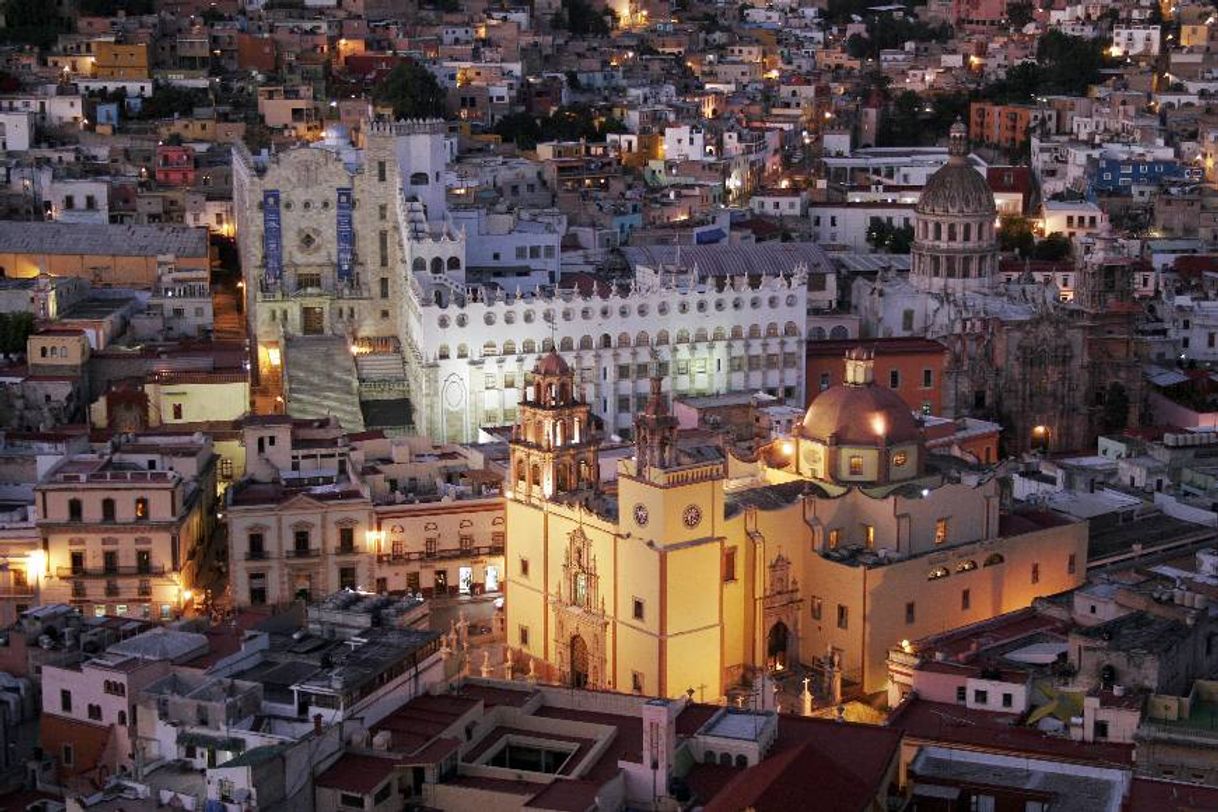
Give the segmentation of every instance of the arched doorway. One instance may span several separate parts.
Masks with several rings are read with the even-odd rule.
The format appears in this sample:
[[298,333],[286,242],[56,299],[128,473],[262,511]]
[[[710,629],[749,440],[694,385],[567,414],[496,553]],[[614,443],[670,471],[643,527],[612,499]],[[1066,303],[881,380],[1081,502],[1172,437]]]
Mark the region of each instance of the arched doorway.
[[577,634],[571,638],[570,647],[570,675],[571,687],[578,688],[583,688],[588,685],[589,677],[589,663],[590,659],[588,647],[582,636]]
[[767,636],[767,663],[770,668],[776,670],[783,670],[787,668],[787,658],[789,639],[789,631],[785,623],[779,621],[772,626]]

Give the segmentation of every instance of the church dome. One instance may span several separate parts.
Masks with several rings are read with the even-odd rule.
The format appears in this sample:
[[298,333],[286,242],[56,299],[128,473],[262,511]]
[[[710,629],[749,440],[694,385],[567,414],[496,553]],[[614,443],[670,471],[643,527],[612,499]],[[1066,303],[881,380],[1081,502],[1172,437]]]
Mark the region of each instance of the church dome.
[[802,423],[802,436],[827,444],[845,445],[858,446],[895,445],[920,442],[921,428],[908,405],[893,389],[874,384],[872,355],[856,348],[847,355],[847,382],[821,392],[811,403]]
[[563,376],[568,375],[572,372],[569,365],[556,351],[552,350],[537,361],[533,371],[534,374],[544,376]]
[[984,178],[970,163],[967,158],[968,144],[966,127],[960,121],[951,127],[949,139],[949,158],[947,163],[933,174],[927,182],[915,207],[915,213],[925,215],[986,216],[993,217],[996,213],[993,192]]

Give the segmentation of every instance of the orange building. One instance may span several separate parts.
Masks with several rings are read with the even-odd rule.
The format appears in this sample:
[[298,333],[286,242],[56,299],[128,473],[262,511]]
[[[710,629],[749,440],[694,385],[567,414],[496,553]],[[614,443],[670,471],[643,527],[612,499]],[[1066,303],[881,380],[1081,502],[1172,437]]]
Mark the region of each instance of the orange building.
[[930,414],[940,414],[942,405],[942,376],[948,357],[947,347],[936,341],[915,337],[860,339],[833,341],[808,341],[806,355],[806,379],[809,398],[831,387],[842,383],[843,368],[841,360],[848,350],[861,345],[875,352],[874,374],[877,384],[894,389],[912,410]]
[[1012,149],[1017,148],[1029,139],[1030,131],[1043,120],[1047,122],[1050,133],[1056,129],[1056,110],[1028,105],[1005,105],[976,101],[970,103],[969,136],[974,144],[990,144]]
[[96,57],[94,65],[94,77],[100,79],[140,80],[149,78],[149,69],[148,46],[143,43],[120,43],[100,41],[96,43]]

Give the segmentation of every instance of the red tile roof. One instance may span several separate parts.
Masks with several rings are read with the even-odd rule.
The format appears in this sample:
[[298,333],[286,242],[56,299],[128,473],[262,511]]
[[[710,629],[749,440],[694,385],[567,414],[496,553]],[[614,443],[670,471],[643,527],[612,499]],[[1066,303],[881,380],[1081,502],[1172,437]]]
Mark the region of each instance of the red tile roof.
[[1174,782],[1139,776],[1133,779],[1126,808],[1127,812],[1201,812],[1201,810],[1218,810],[1218,788]]
[[893,777],[901,739],[900,733],[889,728],[783,715],[779,721],[777,739],[769,754],[757,765],[742,770],[705,804],[707,812],[748,809],[762,812],[809,808],[809,799],[818,798],[816,809],[828,812],[860,812],[871,807],[877,798],[886,795],[888,784]]
[[370,794],[389,778],[395,768],[394,759],[352,754],[345,754],[320,776],[315,781],[315,786],[336,789],[354,794],[365,795]]
[[1021,725],[1015,715],[969,709],[959,705],[930,702],[914,698],[899,707],[890,717],[888,725],[908,737],[949,744],[958,744],[997,753],[1031,754],[1048,756],[1067,761],[1108,764],[1128,767],[1133,761],[1133,744],[1087,743],[1045,734],[1034,728]]

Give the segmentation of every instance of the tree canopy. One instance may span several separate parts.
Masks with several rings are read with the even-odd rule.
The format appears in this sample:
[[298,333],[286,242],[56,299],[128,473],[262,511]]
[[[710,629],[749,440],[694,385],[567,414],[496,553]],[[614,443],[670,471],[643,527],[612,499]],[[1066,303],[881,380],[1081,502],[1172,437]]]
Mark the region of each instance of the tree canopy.
[[1005,78],[986,87],[985,95],[993,100],[1003,102],[1025,102],[1037,96],[1048,95],[1084,95],[1088,86],[1100,82],[1100,71],[1104,64],[1106,40],[1072,36],[1053,29],[1040,37],[1037,50],[1037,61],[1019,63],[1008,70]]
[[446,94],[432,73],[425,66],[413,61],[404,61],[396,66],[373,90],[373,98],[376,103],[391,105],[396,119],[441,118],[445,116]]
[[914,230],[912,225],[898,226],[891,225],[885,220],[874,218],[868,228],[866,235],[867,243],[879,251],[891,254],[910,254],[914,236]]
[[507,141],[514,142],[520,149],[534,149],[539,142],[555,140],[564,141],[574,141],[582,138],[597,141],[602,140],[607,133],[624,132],[625,128],[621,121],[611,116],[598,114],[596,110],[584,104],[572,104],[558,108],[549,116],[537,117],[527,113],[513,113],[500,119],[493,131]]
[[3,0],[3,17],[5,24],[0,30],[0,42],[37,45],[41,48],[47,48],[54,44],[58,35],[66,30],[65,20],[58,15],[56,4],[35,0]]

